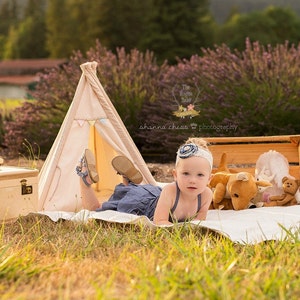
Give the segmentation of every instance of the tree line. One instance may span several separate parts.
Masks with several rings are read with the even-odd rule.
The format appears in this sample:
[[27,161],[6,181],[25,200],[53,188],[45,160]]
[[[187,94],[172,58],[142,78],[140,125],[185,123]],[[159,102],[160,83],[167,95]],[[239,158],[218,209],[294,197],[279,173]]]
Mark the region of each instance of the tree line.
[[245,49],[245,38],[247,37],[252,41],[258,41],[263,45],[275,45],[288,41],[297,45],[300,38],[300,18],[292,9],[281,6],[269,6],[260,11],[255,11],[245,14],[240,12],[238,8],[232,10],[226,21],[219,24],[212,12],[213,1],[205,0],[175,0],[171,1],[163,0],[132,0],[128,1],[116,0],[31,0],[24,1],[16,0],[2,0],[0,8],[0,59],[35,58],[69,58],[75,51],[88,52],[97,39],[101,44],[115,53],[117,48],[123,47],[128,51],[132,49],[137,49],[142,52],[152,51],[160,64],[167,60],[172,64],[177,63],[179,59],[189,59],[192,55],[201,53],[201,49],[206,49],[225,43],[229,48],[241,50]]
[[297,0],[210,0],[210,7],[213,15],[215,19],[218,23],[223,23],[226,21],[233,11],[238,12],[245,14],[252,13],[250,12],[263,10],[271,5],[278,7],[289,7],[299,15],[300,15],[300,2]]

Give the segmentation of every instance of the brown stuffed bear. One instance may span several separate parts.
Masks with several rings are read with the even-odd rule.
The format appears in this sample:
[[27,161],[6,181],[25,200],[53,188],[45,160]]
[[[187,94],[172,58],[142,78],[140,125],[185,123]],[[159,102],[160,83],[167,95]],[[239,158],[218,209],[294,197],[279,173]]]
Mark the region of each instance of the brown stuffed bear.
[[208,186],[213,190],[213,200],[210,208],[214,209],[235,210],[240,210],[248,208],[252,199],[255,197],[258,192],[258,186],[272,186],[269,182],[263,181],[256,181],[251,173],[246,172],[234,173],[229,172],[226,161],[226,153],[222,154],[220,165],[218,168],[218,172],[214,174]]
[[295,197],[296,192],[297,192],[300,185],[300,181],[299,181],[286,176],[282,178],[282,185],[284,193],[281,195],[270,196],[268,200],[264,204],[264,206],[268,207],[269,206],[287,206],[296,205],[297,201]]

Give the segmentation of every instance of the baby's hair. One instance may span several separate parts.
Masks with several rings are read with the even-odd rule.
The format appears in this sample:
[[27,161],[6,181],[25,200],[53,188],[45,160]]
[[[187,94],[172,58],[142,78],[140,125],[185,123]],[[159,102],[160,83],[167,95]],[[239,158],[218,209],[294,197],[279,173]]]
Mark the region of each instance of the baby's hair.
[[184,144],[180,146],[177,152],[176,163],[175,161],[175,166],[177,166],[180,159],[185,158],[192,156],[199,156],[203,157],[208,160],[209,164],[212,169],[213,162],[213,158],[211,152],[208,147],[208,144],[204,139],[195,137],[191,137],[186,140]]
[[197,146],[206,150],[209,151],[208,145],[207,140],[206,142],[203,138],[191,137],[189,138],[188,138],[184,144],[193,143],[197,145]]

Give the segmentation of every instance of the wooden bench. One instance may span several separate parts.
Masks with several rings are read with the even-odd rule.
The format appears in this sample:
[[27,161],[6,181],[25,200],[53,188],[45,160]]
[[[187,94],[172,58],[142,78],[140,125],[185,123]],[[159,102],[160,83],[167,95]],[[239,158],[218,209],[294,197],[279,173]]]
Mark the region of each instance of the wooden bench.
[[277,151],[286,157],[290,165],[290,175],[294,176],[296,179],[300,179],[300,169],[299,165],[300,155],[300,148],[299,144],[300,140],[300,135],[285,135],[281,136],[267,136],[245,137],[218,137],[204,138],[209,144],[209,148],[213,155],[214,159],[214,171],[218,166],[223,153],[227,153],[227,161],[229,169],[239,172],[240,171],[244,171],[252,173],[254,176],[256,162],[260,155],[271,150]]

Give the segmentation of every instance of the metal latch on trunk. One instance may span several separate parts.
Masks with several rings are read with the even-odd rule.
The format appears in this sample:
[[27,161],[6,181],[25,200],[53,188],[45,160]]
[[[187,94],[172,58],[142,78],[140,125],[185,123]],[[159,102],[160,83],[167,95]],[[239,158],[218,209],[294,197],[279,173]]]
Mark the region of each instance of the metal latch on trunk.
[[33,189],[32,185],[27,185],[27,180],[25,179],[23,179],[19,182],[21,182],[21,194],[24,195],[32,194],[33,193]]

